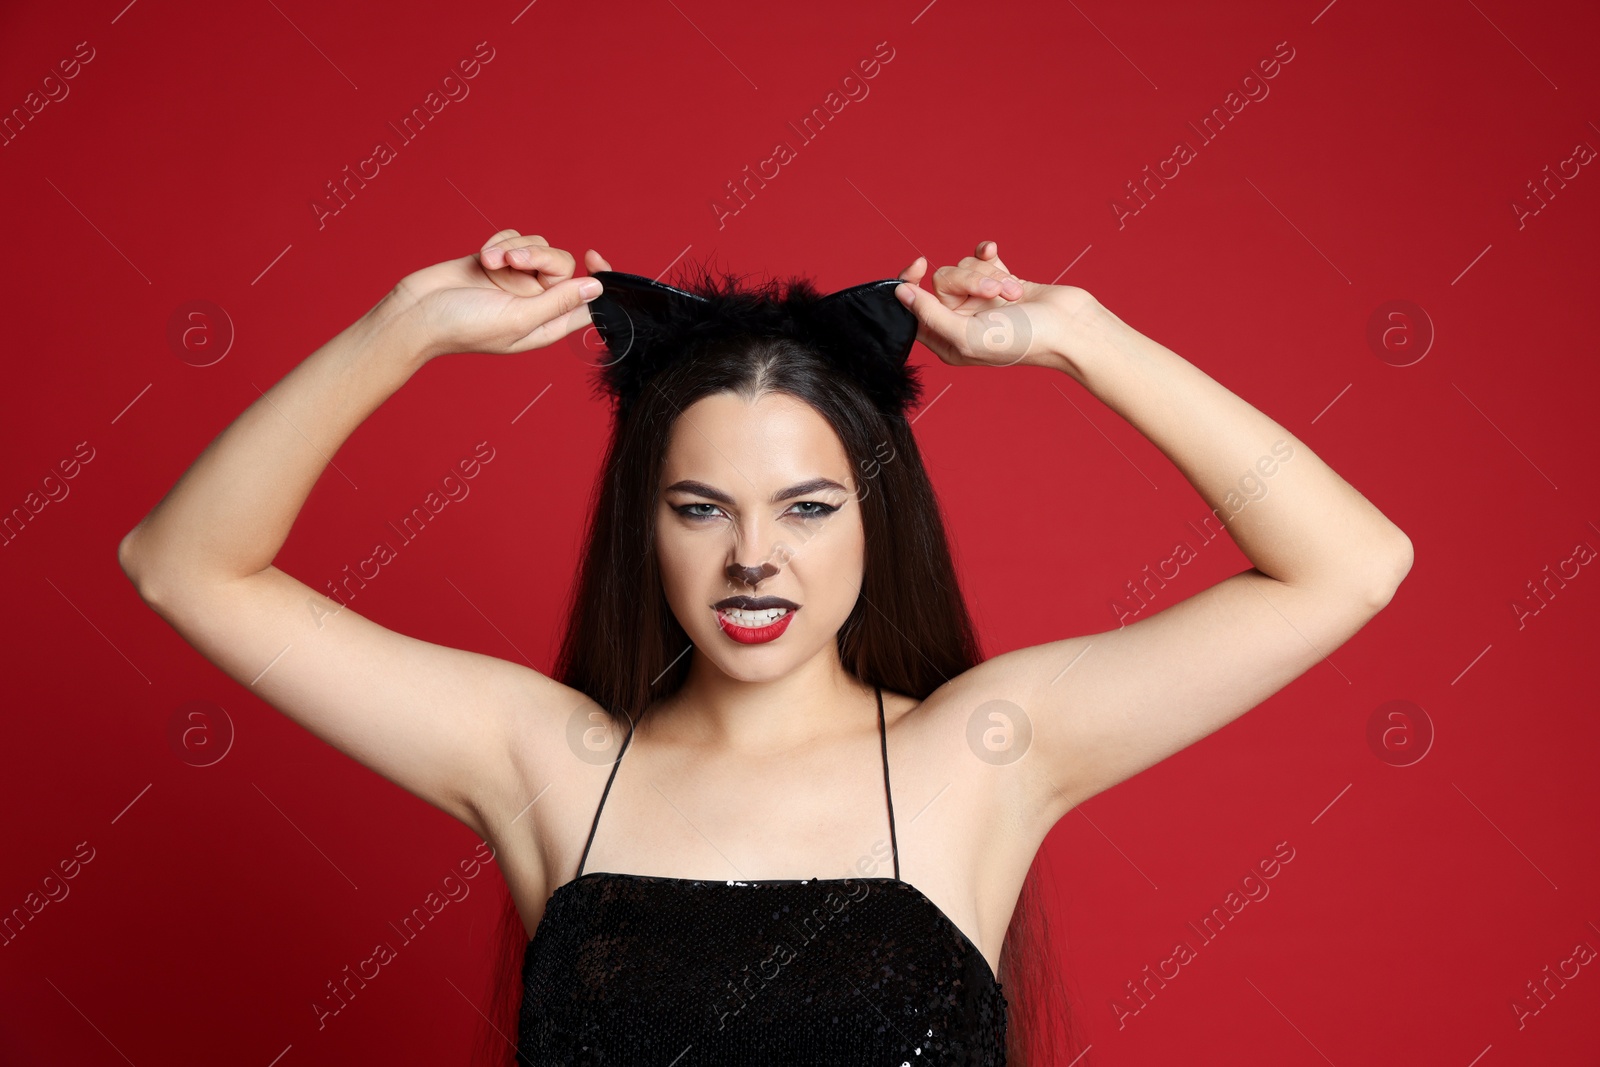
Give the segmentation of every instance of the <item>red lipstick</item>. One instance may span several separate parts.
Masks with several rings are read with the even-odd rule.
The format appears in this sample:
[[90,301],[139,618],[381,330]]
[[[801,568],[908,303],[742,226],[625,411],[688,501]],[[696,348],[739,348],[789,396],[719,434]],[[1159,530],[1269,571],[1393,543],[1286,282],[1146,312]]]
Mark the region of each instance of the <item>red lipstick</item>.
[[791,610],[767,625],[757,628],[745,627],[733,622],[721,611],[716,612],[716,617],[723,632],[735,641],[746,644],[757,644],[769,642],[782,635],[795,613]]

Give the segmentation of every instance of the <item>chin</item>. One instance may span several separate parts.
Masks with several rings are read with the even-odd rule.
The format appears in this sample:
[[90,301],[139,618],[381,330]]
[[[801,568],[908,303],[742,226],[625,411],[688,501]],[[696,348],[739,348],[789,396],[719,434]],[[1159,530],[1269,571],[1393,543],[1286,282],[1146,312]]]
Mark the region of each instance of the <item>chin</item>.
[[786,661],[775,666],[768,664],[764,670],[748,663],[730,663],[720,660],[717,665],[725,676],[735,681],[752,684],[770,682],[783,677],[789,673],[793,665]]
[[[715,644],[709,646],[697,643],[696,651],[727,678],[741,682],[754,683],[770,681],[782,677],[792,669],[797,661],[789,652],[769,647],[753,647],[735,646],[720,632],[709,637]],[[716,651],[707,651],[708,646]]]

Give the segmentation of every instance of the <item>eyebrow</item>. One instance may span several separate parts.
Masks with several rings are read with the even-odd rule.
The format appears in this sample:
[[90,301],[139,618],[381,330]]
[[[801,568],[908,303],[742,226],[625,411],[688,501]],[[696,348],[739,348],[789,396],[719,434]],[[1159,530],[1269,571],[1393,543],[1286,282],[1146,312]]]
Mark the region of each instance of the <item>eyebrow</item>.
[[[832,479],[818,477],[780,490],[772,495],[771,502],[776,503],[825,490],[837,490],[846,494],[850,491]],[[663,489],[663,493],[679,492],[703,496],[719,503],[731,505],[735,502],[730,495],[707,484],[693,480],[681,480]]]

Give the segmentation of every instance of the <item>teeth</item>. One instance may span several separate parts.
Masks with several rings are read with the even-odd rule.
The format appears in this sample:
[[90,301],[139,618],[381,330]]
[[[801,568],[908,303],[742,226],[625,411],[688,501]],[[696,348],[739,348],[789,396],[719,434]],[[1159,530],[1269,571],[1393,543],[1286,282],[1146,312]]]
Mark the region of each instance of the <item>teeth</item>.
[[778,618],[788,613],[789,609],[781,608],[773,608],[756,611],[748,611],[740,609],[723,609],[722,614],[735,624],[749,628],[758,628],[769,624]]

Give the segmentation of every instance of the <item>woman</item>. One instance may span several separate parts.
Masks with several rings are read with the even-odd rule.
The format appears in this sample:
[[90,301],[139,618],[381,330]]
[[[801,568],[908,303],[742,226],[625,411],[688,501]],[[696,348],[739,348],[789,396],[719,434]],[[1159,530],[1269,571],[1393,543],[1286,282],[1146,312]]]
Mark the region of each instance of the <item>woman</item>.
[[[597,287],[565,252],[507,229],[473,255],[414,272],[360,319],[300,364],[219,436],[118,550],[142,597],[204,655],[328,743],[452,815],[495,846],[526,948],[518,1062],[835,1062],[1003,1063],[1024,1028],[1006,1026],[1016,904],[1044,835],[1073,806],[1233,721],[1337,648],[1388,602],[1412,563],[1407,537],[1287,431],[1169,350],[1137,333],[1083,290],[1015,278],[989,241],[923,288],[920,256],[892,289],[914,318],[915,336],[950,365],[1036,366],[1068,374],[1151,439],[1210,503],[1254,566],[1147,618],[1110,630],[978,659],[925,473],[898,405],[794,337],[723,344],[632,384],[631,411],[623,412],[618,362],[605,371],[620,408],[556,677],[505,661],[415,640],[374,625],[271,565],[327,459],[365,417],[431,358],[453,352],[525,353],[588,327]],[[1031,567],[1018,573],[1046,596],[1063,592]],[[1271,492],[1244,500],[1236,490],[1265,479]],[[611,271],[591,249],[588,271]]]

